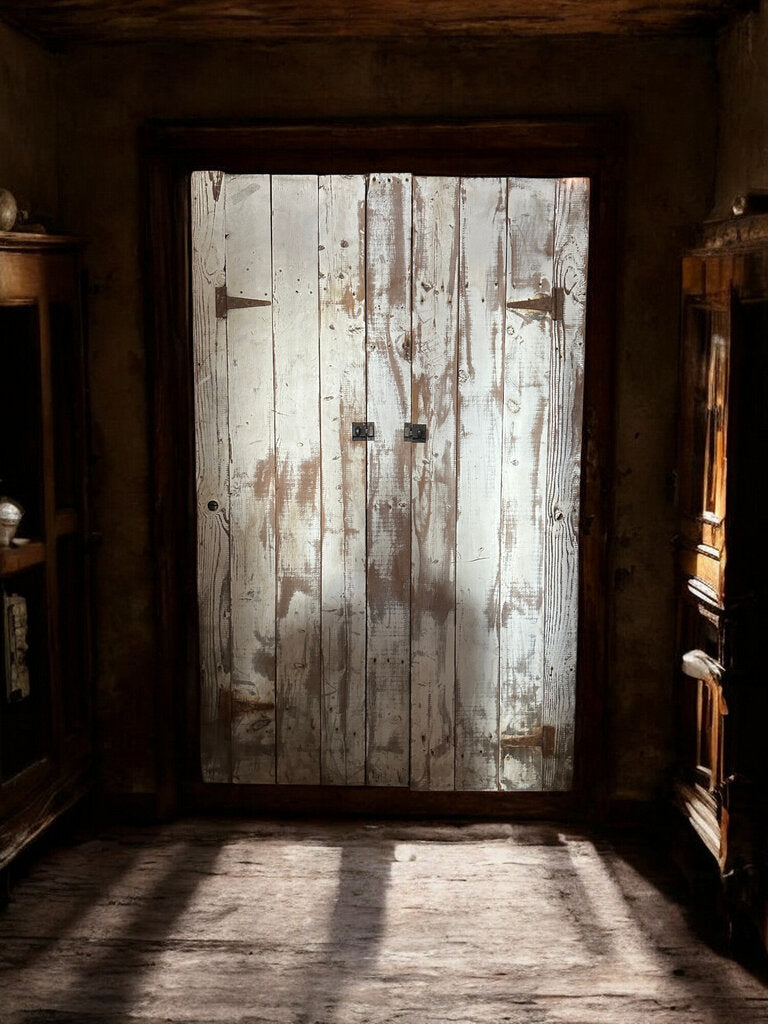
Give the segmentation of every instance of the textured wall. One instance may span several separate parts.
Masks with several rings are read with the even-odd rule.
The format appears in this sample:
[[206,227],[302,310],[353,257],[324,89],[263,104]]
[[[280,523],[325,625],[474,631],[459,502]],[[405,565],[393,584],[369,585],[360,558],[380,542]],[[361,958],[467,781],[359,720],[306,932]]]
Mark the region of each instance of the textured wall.
[[763,6],[760,12],[743,17],[723,36],[719,46],[718,65],[720,76],[720,133],[717,162],[717,182],[714,215],[729,216],[732,198],[736,195],[751,190],[768,190],[768,9]]
[[20,202],[30,203],[34,211],[56,217],[58,211],[58,198],[56,156],[56,99],[55,86],[56,60],[24,37],[0,25],[0,187],[8,188]]
[[154,570],[149,549],[150,479],[146,357],[142,336],[136,129],[148,117],[206,118],[372,116],[494,117],[540,115],[559,117],[605,113],[624,115],[628,134],[626,172],[621,195],[616,396],[617,438],[615,563],[613,567],[615,619],[611,636],[610,729],[614,749],[613,792],[618,797],[645,797],[654,791],[669,760],[673,601],[671,538],[674,526],[665,480],[672,466],[678,320],[678,260],[681,230],[701,220],[711,206],[716,96],[711,46],[704,40],[533,40],[496,42],[321,43],[260,46],[210,45],[83,48],[66,55],[62,64],[62,201],[67,220],[90,239],[92,388],[97,462],[94,477],[95,516],[105,538],[97,561],[97,603],[104,781],[109,791],[140,792],[153,786],[151,693],[161,684],[153,668]]

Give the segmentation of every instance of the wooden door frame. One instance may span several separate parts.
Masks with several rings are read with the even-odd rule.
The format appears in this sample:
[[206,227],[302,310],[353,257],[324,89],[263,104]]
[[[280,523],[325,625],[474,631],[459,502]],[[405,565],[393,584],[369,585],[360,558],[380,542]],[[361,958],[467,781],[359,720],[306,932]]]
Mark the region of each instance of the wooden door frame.
[[[146,335],[151,369],[154,491],[154,539],[157,593],[156,753],[158,814],[180,810],[247,810],[255,813],[582,818],[600,819],[605,812],[607,774],[604,711],[607,672],[609,519],[614,437],[613,405],[616,244],[616,201],[621,131],[614,120],[575,121],[380,122],[376,121],[209,123],[150,122],[140,130]],[[196,169],[217,169],[235,173],[355,173],[404,169],[417,174],[590,177],[591,187],[581,512],[579,538],[579,625],[573,790],[567,793],[437,792],[353,787],[203,784],[199,764],[199,715],[192,342],[189,261],[189,174]]]

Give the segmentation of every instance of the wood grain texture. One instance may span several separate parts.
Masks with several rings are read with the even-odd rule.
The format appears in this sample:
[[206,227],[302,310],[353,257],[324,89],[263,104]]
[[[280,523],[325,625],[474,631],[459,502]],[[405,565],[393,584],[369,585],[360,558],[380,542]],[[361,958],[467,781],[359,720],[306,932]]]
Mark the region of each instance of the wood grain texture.
[[365,778],[366,525],[366,480],[367,442],[352,441],[352,422],[366,420],[365,333],[365,177],[336,175],[319,178],[320,405],[321,409],[322,491],[322,782],[328,784],[363,785]]
[[66,811],[86,796],[92,787],[90,765],[84,760],[74,762],[63,771],[53,773],[49,759],[44,759],[0,787],[0,872],[9,868],[24,849],[45,833]]
[[455,656],[456,438],[460,192],[458,178],[414,178],[413,203],[413,296],[412,416],[415,422],[427,424],[427,443],[412,446],[411,712],[411,787],[417,789],[454,789]]
[[506,181],[498,178],[464,178],[461,183],[460,327],[459,331],[456,568],[456,789],[492,789],[498,786],[499,700],[499,605],[502,390],[506,233]]
[[203,779],[209,782],[229,782],[231,777],[230,719],[231,649],[229,527],[229,477],[228,382],[226,320],[216,318],[215,289],[225,284],[225,204],[221,171],[194,172],[191,179],[191,274],[192,278],[198,564],[198,585],[201,717],[200,754]]
[[375,422],[377,439],[368,451],[367,590],[367,707],[366,782],[372,785],[404,786],[409,780],[410,555],[411,445],[403,440],[403,423],[411,420],[411,176],[407,174],[371,174],[368,181],[366,255],[368,421]]
[[[544,505],[552,320],[550,313],[506,308],[502,456],[500,702],[502,744],[500,748],[500,783],[504,789],[535,790],[542,788],[542,744],[519,742],[541,734],[541,710],[544,663]],[[553,268],[554,179],[515,179],[508,180],[508,212],[506,292],[507,304],[529,301],[552,294]]]
[[330,823],[198,818],[140,830],[101,826],[97,834],[45,850],[20,879],[13,900],[0,917],[0,977],[4,1024],[202,1024],[214,1021],[432,1024],[436,1022],[540,1024],[681,1024],[763,1024],[768,1018],[768,996],[762,976],[715,950],[692,928],[689,909],[678,901],[679,879],[647,839],[609,841],[560,824]]
[[[428,0],[418,5],[399,0],[383,6],[368,0],[329,0],[321,6],[302,3],[297,0],[276,0],[268,5],[248,6],[229,0],[201,0],[182,6],[169,0],[134,0],[129,6],[114,0],[50,0],[27,0],[22,6],[15,0],[1,0],[0,15],[11,24],[47,40],[119,41],[154,39],[198,39],[207,40],[354,37],[375,37],[399,35],[540,35],[542,31],[542,7],[533,0],[489,0],[481,7],[466,0]],[[643,0],[553,0],[546,10],[546,32],[552,35],[657,33],[705,28],[722,22],[731,13],[748,8],[747,0],[658,0],[651,5]]]
[[578,620],[579,567],[578,544],[583,397],[589,209],[589,179],[569,178],[558,180],[555,193],[553,286],[564,289],[563,318],[553,325],[549,397],[549,417],[547,450],[546,508],[547,522],[544,558],[545,586],[545,645],[543,723],[555,729],[554,755],[544,759],[543,774],[544,789],[567,790],[572,784]]
[[[149,124],[140,130],[141,164],[146,181],[147,227],[141,252],[147,278],[147,333],[156,340],[152,347],[154,387],[153,478],[156,496],[155,542],[158,553],[158,640],[165,668],[157,698],[161,722],[176,724],[177,750],[193,766],[199,753],[198,722],[199,668],[191,633],[197,589],[189,555],[195,541],[196,521],[188,507],[189,480],[194,478],[194,450],[187,435],[193,424],[193,390],[186,385],[192,376],[191,309],[187,309],[188,267],[187,223],[189,192],[185,182],[177,185],[178,172],[224,162],[228,168],[247,170],[254,151],[269,152],[271,158],[298,171],[331,173],[348,166],[363,149],[383,153],[390,166],[409,167],[409,155],[421,147],[420,163],[412,165],[420,174],[449,173],[459,160],[470,174],[506,174],[510,150],[516,152],[520,174],[541,175],[566,174],[575,161],[596,179],[601,201],[592,209],[599,282],[609,282],[590,296],[587,392],[586,402],[592,417],[585,441],[588,473],[584,481],[585,521],[581,541],[588,557],[582,585],[587,596],[586,612],[580,616],[580,666],[587,666],[579,681],[579,707],[600,705],[605,693],[605,599],[608,570],[605,542],[611,472],[611,367],[613,359],[614,223],[618,200],[617,172],[612,159],[621,134],[611,122],[581,119],[569,122],[495,122],[344,125],[333,124],[291,125]],[[322,793],[307,785],[302,808],[310,814],[319,796],[330,814],[349,796],[384,814],[393,795],[413,802],[402,813],[487,813],[511,806],[510,814],[545,814],[555,820],[577,809],[593,811],[605,767],[603,742],[610,743],[598,717],[577,712],[577,788],[571,793],[434,792],[330,787]],[[284,800],[279,813],[290,812],[291,789],[287,787],[207,786],[191,782],[179,773],[179,780],[193,788],[197,806],[221,807],[224,796],[253,813],[267,797]],[[183,758],[168,759],[169,744],[157,753],[170,773]]]
[[320,782],[321,578],[320,466],[318,295],[318,177],[309,175],[273,176],[272,180],[273,345],[274,349],[277,537],[276,554],[277,592],[276,638],[277,642],[276,694],[277,700],[277,782],[292,784]]
[[275,508],[274,479],[275,469],[272,338],[271,194],[269,175],[226,175],[225,180],[226,204],[226,285],[229,298],[257,300],[267,305],[229,309],[227,316],[230,455],[230,554],[232,629],[232,715],[231,728],[233,782],[264,783],[275,779]]
[[[194,228],[195,359],[207,358],[214,374],[196,373],[201,546],[200,579],[203,726],[206,781],[405,786],[426,790],[568,790],[572,776],[578,612],[578,543],[588,198],[588,179],[416,178],[389,173],[364,176],[196,176],[199,227]],[[372,420],[376,438],[368,444],[351,439],[352,420]],[[403,440],[404,421],[426,423],[426,445]],[[225,264],[229,311],[218,319],[214,298]]]

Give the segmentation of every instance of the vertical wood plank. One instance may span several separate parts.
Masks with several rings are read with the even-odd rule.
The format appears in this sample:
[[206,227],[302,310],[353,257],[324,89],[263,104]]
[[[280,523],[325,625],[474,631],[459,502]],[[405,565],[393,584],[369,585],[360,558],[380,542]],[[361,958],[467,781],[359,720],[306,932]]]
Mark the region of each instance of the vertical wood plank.
[[323,784],[363,785],[365,780],[366,506],[366,441],[352,441],[352,422],[366,420],[365,341],[365,176],[321,176],[319,186],[320,392],[321,396],[322,502],[322,780]]
[[367,597],[367,708],[366,783],[373,785],[404,786],[409,780],[410,549],[411,445],[403,440],[403,422],[410,421],[411,271],[411,175],[387,173],[371,175],[368,182],[366,256],[368,420],[375,422],[376,441],[368,450]]
[[201,711],[200,732],[202,777],[206,782],[229,782],[231,778],[230,715],[231,658],[229,536],[229,454],[226,320],[216,318],[215,288],[225,285],[225,210],[224,175],[219,171],[202,171],[191,174],[191,273],[192,281],[198,561],[198,585]]
[[544,662],[544,507],[552,313],[515,308],[516,303],[533,302],[552,295],[553,269],[553,223],[555,179],[509,179],[508,184],[508,231],[502,459],[500,693],[501,734],[500,779],[502,789],[537,790],[542,788],[541,712]]
[[550,408],[547,447],[545,570],[545,646],[543,712],[544,725],[554,729],[554,756],[544,757],[543,782],[546,790],[568,790],[572,784],[578,618],[578,533],[579,515],[588,241],[589,179],[560,179],[556,185],[554,227],[554,287],[563,289],[563,316],[553,324],[549,401]]
[[311,784],[320,782],[320,687],[321,565],[318,310],[318,181],[315,175],[272,176],[272,236],[277,535],[276,548],[277,599],[276,628],[277,652],[276,682],[277,782],[289,784]]
[[457,611],[456,616],[456,789],[496,789],[498,785],[499,712],[499,604],[502,394],[506,233],[506,183],[503,179],[461,179],[461,216],[460,323],[459,333],[456,568]]
[[456,469],[456,417],[460,193],[458,178],[429,177],[413,179],[413,320],[412,413],[414,421],[427,424],[427,443],[412,446],[411,716],[411,788],[433,790],[454,789]]
[[228,296],[235,301],[258,301],[261,305],[230,308],[227,315],[230,454],[230,556],[232,623],[232,781],[261,784],[275,781],[275,562],[274,445],[270,180],[268,175],[226,175],[226,279]]

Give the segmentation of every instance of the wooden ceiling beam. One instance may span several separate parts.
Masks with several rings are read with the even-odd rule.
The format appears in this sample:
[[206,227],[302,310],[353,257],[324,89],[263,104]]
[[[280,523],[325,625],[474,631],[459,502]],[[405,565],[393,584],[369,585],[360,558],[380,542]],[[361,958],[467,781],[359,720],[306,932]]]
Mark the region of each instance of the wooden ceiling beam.
[[0,20],[53,45],[66,42],[118,42],[160,40],[248,40],[312,39],[334,37],[360,38],[517,35],[625,35],[687,32],[713,28],[738,12],[754,7],[754,0],[547,0],[486,0],[481,4],[474,0],[315,0],[190,0],[180,3],[170,0],[24,0],[0,0]]

